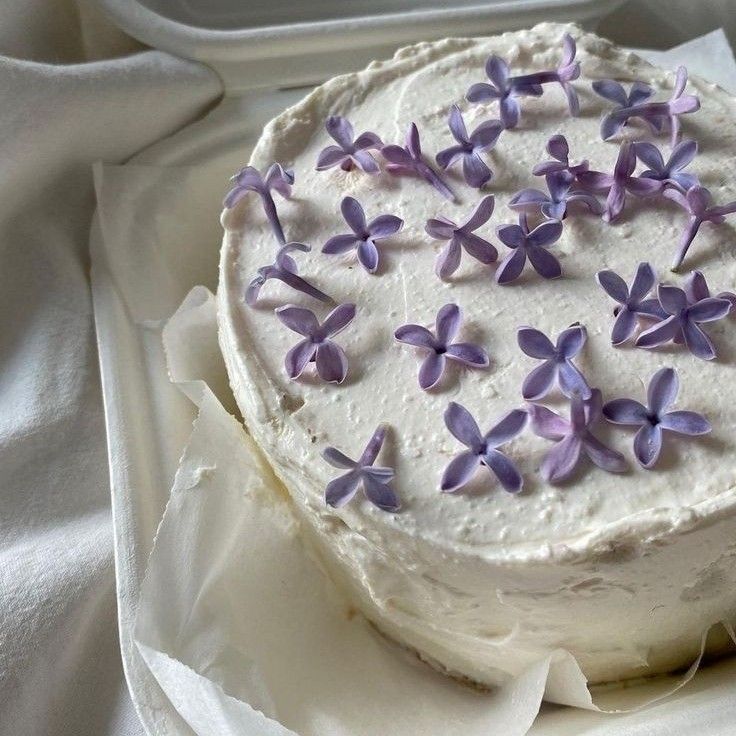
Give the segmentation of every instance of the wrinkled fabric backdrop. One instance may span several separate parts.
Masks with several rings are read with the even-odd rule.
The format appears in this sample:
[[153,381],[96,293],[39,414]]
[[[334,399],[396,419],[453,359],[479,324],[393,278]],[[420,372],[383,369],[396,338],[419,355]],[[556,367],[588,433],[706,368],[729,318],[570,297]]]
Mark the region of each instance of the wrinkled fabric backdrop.
[[[0,0],[0,736],[139,736],[143,734],[125,686],[118,648],[106,442],[88,277],[88,230],[95,205],[90,164],[97,160],[120,162],[196,119],[221,98],[221,84],[208,68],[143,48],[107,23],[91,0]],[[736,42],[736,2],[731,0],[689,3],[678,0],[634,0],[606,20],[599,30],[615,40],[633,46],[667,47],[722,25]]]

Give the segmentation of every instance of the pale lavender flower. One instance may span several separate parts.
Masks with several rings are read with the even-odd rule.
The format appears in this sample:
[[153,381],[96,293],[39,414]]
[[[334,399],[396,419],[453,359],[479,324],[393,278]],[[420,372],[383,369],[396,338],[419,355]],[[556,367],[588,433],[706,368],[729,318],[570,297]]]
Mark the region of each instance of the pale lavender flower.
[[354,318],[356,311],[355,304],[345,303],[338,306],[330,312],[321,325],[311,310],[293,305],[287,305],[276,309],[275,314],[284,325],[305,338],[288,351],[285,360],[285,368],[288,376],[292,379],[299,377],[309,363],[314,361],[317,373],[325,382],[342,383],[347,375],[348,361],[343,349],[330,339],[344,329]]
[[615,221],[623,210],[627,192],[643,197],[651,196],[663,190],[663,183],[654,179],[637,177],[633,175],[636,165],[636,157],[633,145],[628,142],[623,142],[620,147],[612,175],[597,171],[588,171],[579,175],[578,179],[582,185],[598,193],[608,193],[603,214],[604,221],[609,222]]
[[590,397],[591,390],[584,376],[572,360],[580,353],[587,339],[587,331],[583,325],[573,325],[559,334],[556,344],[540,331],[531,327],[520,327],[517,332],[517,340],[520,348],[527,356],[544,361],[525,377],[522,387],[522,395],[527,400],[536,401],[546,396],[557,382],[563,394],[568,397],[579,395],[586,399]]
[[646,262],[641,262],[638,267],[630,289],[620,276],[611,270],[601,270],[596,275],[596,280],[606,293],[620,305],[613,311],[616,316],[610,339],[613,345],[619,345],[627,341],[635,332],[639,318],[661,320],[667,316],[656,298],[647,298],[656,282],[656,275],[651,265]]
[[257,193],[261,198],[266,216],[279,242],[283,245],[286,241],[278,215],[275,203],[271,194],[271,190],[275,190],[285,198],[289,198],[291,194],[291,187],[295,181],[293,171],[285,169],[278,163],[274,163],[267,169],[266,174],[262,176],[258,170],[251,166],[246,166],[230,178],[234,185],[226,195],[224,201],[224,207],[228,209],[232,208],[251,191]]
[[495,262],[498,256],[496,248],[489,242],[473,233],[489,220],[494,210],[495,200],[493,195],[487,195],[479,203],[467,219],[459,225],[444,217],[429,219],[426,224],[425,230],[432,238],[449,241],[439,254],[435,266],[435,273],[443,280],[449,278],[459,267],[463,247],[471,257],[486,265]]
[[371,174],[379,174],[379,166],[375,159],[368,151],[372,149],[379,150],[383,143],[377,134],[370,132],[365,132],[354,139],[354,128],[347,118],[340,116],[329,116],[325,123],[325,128],[330,136],[339,144],[328,146],[319,153],[316,169],[321,171],[337,166],[346,171],[350,171],[356,166],[365,172]]
[[533,96],[538,97],[542,95],[543,91],[541,84],[528,84],[510,76],[507,62],[500,57],[493,55],[486,60],[485,70],[490,83],[475,83],[467,90],[466,99],[472,103],[486,102],[495,100],[499,101],[500,117],[505,128],[510,129],[518,125],[520,114],[520,106],[517,98],[521,96]]
[[624,109],[632,108],[649,100],[655,95],[655,90],[644,82],[638,81],[633,82],[628,93],[622,84],[614,80],[608,79],[594,81],[591,86],[597,94],[615,104],[614,112]]
[[572,164],[569,159],[569,146],[566,137],[559,134],[551,137],[546,144],[546,149],[549,154],[554,160],[543,162],[534,166],[532,173],[536,176],[545,175],[562,171],[566,172],[575,177],[589,169],[589,163],[587,159],[582,160],[576,164]]
[[640,427],[634,439],[634,453],[641,466],[649,470],[655,465],[661,453],[664,431],[687,436],[699,436],[711,432],[711,425],[705,417],[697,412],[680,410],[667,411],[675,402],[679,389],[679,382],[676,371],[671,368],[662,368],[653,375],[648,387],[648,407],[635,400],[624,398],[611,401],[603,406],[603,414],[608,421],[615,424]]
[[641,173],[640,177],[653,179],[677,188],[684,192],[699,184],[698,176],[683,171],[692,161],[697,153],[698,147],[697,142],[693,140],[683,140],[674,147],[666,163],[661,152],[655,145],[649,142],[637,142],[633,144],[637,158],[650,168]]
[[328,483],[325,494],[325,500],[328,505],[339,508],[350,502],[361,485],[367,499],[381,510],[394,512],[400,510],[400,502],[391,485],[395,469],[388,467],[381,467],[373,465],[379,454],[387,434],[385,425],[380,425],[373,434],[359,459],[355,461],[333,447],[327,447],[322,453],[324,460],[334,467],[348,470],[348,472]]
[[381,152],[385,159],[389,162],[386,168],[389,173],[396,175],[415,175],[424,179],[446,198],[452,201],[456,200],[454,193],[446,183],[426,162],[422,154],[418,129],[415,123],[411,123],[407,135],[405,147],[393,144],[383,146]]
[[379,266],[380,256],[376,242],[396,234],[403,226],[403,220],[393,215],[380,215],[367,224],[363,208],[357,200],[349,196],[342,199],[341,210],[344,219],[353,232],[335,236],[329,239],[322,248],[322,252],[326,254],[342,254],[356,248],[358,260],[365,270],[372,274],[376,272]]
[[608,472],[621,473],[627,469],[626,461],[620,453],[610,448],[594,435],[592,431],[601,419],[601,392],[595,388],[587,401],[580,396],[575,396],[571,399],[570,420],[566,419],[546,407],[538,405],[529,405],[528,410],[533,432],[543,438],[558,441],[546,455],[540,467],[541,476],[551,484],[561,483],[572,475],[583,457],[587,456],[596,466]]
[[457,105],[453,105],[450,110],[448,125],[457,144],[439,152],[436,157],[436,162],[443,170],[461,160],[464,179],[469,185],[476,188],[481,188],[492,178],[493,173],[481,156],[482,153],[493,148],[504,128],[500,121],[494,120],[483,122],[469,134],[465,125],[462,114]]
[[700,107],[699,99],[693,95],[684,95],[688,77],[685,66],[680,66],[677,70],[673,92],[668,102],[643,102],[615,109],[604,116],[601,122],[601,136],[605,141],[616,135],[627,121],[633,117],[641,118],[649,124],[656,130],[660,130],[664,121],[668,121],[671,132],[671,147],[675,146],[679,137],[680,123],[679,116],[697,111]]
[[500,284],[510,283],[520,276],[528,259],[535,271],[546,280],[561,277],[562,270],[559,261],[548,251],[549,247],[559,240],[563,230],[562,223],[557,220],[548,220],[541,223],[530,232],[526,214],[522,212],[519,216],[519,223],[500,226],[497,230],[498,238],[512,251],[501,263],[496,272],[496,281]]
[[603,209],[596,197],[587,191],[572,189],[574,178],[567,172],[562,171],[549,174],[545,177],[548,193],[532,188],[524,189],[515,194],[509,202],[509,207],[517,211],[532,213],[539,211],[547,218],[561,220],[566,217],[569,203],[579,202],[598,215],[602,214]]
[[257,274],[251,281],[245,292],[245,300],[248,305],[254,306],[257,302],[260,291],[264,284],[271,279],[279,280],[295,289],[324,302],[331,302],[331,298],[322,292],[298,275],[297,266],[294,259],[288,254],[295,251],[308,252],[312,249],[307,244],[292,242],[279,247],[274,263],[257,269]]
[[517,436],[525,427],[528,417],[525,411],[518,409],[512,410],[484,435],[467,409],[458,403],[451,402],[443,415],[448,431],[469,449],[457,455],[448,465],[443,474],[440,487],[443,492],[453,492],[469,482],[479,466],[484,465],[494,474],[506,491],[513,493],[521,491],[523,484],[522,477],[512,460],[497,448],[507,443]]
[[709,337],[699,325],[721,319],[727,315],[731,308],[731,302],[727,299],[708,297],[689,305],[685,290],[666,284],[660,284],[658,288],[658,298],[662,308],[668,316],[640,334],[636,341],[637,347],[652,348],[664,344],[681,335],[686,346],[694,356],[704,360],[713,360],[716,356],[716,351]]
[[684,194],[676,189],[666,189],[663,195],[680,205],[689,215],[688,224],[683,233],[676,255],[671,267],[673,271],[679,268],[702,224],[708,222],[719,224],[724,223],[726,215],[736,212],[736,200],[721,206],[715,205],[710,191],[704,187],[697,185],[687,190]]
[[394,336],[397,341],[429,351],[420,368],[418,378],[421,389],[427,390],[435,386],[442,376],[448,359],[475,368],[486,368],[489,364],[489,357],[484,349],[472,343],[456,343],[452,342],[460,328],[462,321],[461,310],[454,304],[447,304],[440,309],[436,317],[436,329],[435,334],[423,326],[412,324],[403,325],[395,331]]

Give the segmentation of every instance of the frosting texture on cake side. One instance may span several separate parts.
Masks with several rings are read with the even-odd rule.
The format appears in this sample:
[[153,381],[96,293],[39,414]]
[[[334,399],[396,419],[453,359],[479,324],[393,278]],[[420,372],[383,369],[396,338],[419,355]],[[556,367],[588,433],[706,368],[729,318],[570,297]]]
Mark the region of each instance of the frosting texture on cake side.
[[[736,287],[736,237],[730,224],[703,225],[679,275],[668,272],[688,217],[672,200],[628,197],[622,214],[612,225],[577,206],[550,249],[562,267],[561,278],[543,279],[530,265],[514,283],[498,284],[492,267],[463,252],[458,269],[444,281],[435,274],[437,256],[446,243],[426,234],[426,220],[441,217],[463,224],[486,195],[495,195],[492,216],[475,233],[495,245],[501,261],[510,252],[493,228],[517,223],[512,196],[526,187],[544,188],[544,179],[531,175],[552,135],[564,134],[575,160],[588,159],[592,170],[613,171],[622,141],[647,140],[667,149],[669,138],[632,119],[609,141],[600,140],[599,122],[612,105],[590,88],[595,80],[645,81],[665,101],[673,95],[674,75],[573,26],[544,25],[491,38],[445,40],[401,49],[392,59],[327,82],[267,125],[250,161],[260,171],[276,161],[295,171],[292,195],[276,203],[286,240],[311,244],[310,253],[292,252],[300,274],[319,293],[310,295],[275,277],[262,287],[257,304],[246,304],[246,292],[258,268],[273,263],[278,245],[259,196],[247,196],[225,211],[218,307],[221,346],[234,392],[247,426],[291,495],[297,512],[324,565],[353,600],[380,629],[444,669],[484,684],[498,684],[559,647],[571,651],[592,683],[661,672],[689,664],[699,650],[702,634],[711,624],[736,618],[736,434],[736,327],[729,317],[708,328],[719,359],[705,362],[676,343],[653,349],[610,345],[615,304],[595,280],[597,271],[613,270],[630,284],[640,262],[649,261],[658,280],[682,287],[688,266],[702,270],[715,292]],[[643,469],[631,451],[633,433],[602,422],[596,436],[626,458],[626,473],[611,473],[583,463],[568,483],[548,485],[537,472],[552,444],[528,430],[503,446],[524,480],[522,493],[507,493],[485,467],[456,493],[440,493],[442,471],[463,448],[442,421],[450,401],[466,406],[484,434],[506,414],[527,405],[520,393],[523,380],[540,363],[519,350],[517,330],[528,325],[553,338],[575,323],[584,324],[588,339],[573,360],[592,385],[600,388],[606,401],[630,396],[645,404],[648,381],[661,367],[674,367],[681,383],[676,406],[706,415],[714,431],[698,439],[668,436],[656,470]],[[433,155],[455,143],[446,120],[457,104],[469,131],[499,115],[497,102],[469,103],[464,92],[485,79],[484,65],[490,54],[504,57],[519,74],[556,66],[564,33],[574,36],[583,73],[574,82],[581,114],[570,118],[565,94],[558,88],[522,98],[519,125],[501,133],[492,151],[479,154],[494,173],[481,192],[466,183],[461,165],[440,173]],[[357,132],[374,131],[383,142],[403,145],[410,123],[417,124],[423,153],[457,197],[453,203],[419,176],[392,176],[377,151],[380,173],[370,174],[358,167],[316,170],[318,157],[330,140],[323,125],[330,114],[349,118]],[[716,86],[692,79],[687,88],[700,97],[701,110],[682,120],[682,137],[699,141],[699,154],[690,168],[720,203],[736,199],[736,102]],[[319,294],[355,306],[355,315],[334,338],[348,357],[347,377],[340,385],[324,382],[310,366],[294,381],[284,371],[284,357],[300,338],[273,314],[286,303],[310,309],[322,322],[334,306],[321,303]],[[326,445],[358,459],[375,428],[386,425],[386,436],[376,465],[392,467],[401,511],[387,514],[360,494],[338,509],[325,504],[325,487],[338,473],[319,456]],[[422,391],[416,377],[425,354],[395,340],[394,331],[409,323],[435,330],[435,316],[448,303],[459,305],[464,318],[455,341],[480,346],[488,355],[488,367],[448,362],[434,389]],[[353,253],[334,255],[319,252],[330,238],[349,231],[339,206],[346,195],[359,201],[369,219],[393,214],[404,226],[377,243],[381,263],[370,274]],[[557,391],[544,402],[565,417],[569,403]]]

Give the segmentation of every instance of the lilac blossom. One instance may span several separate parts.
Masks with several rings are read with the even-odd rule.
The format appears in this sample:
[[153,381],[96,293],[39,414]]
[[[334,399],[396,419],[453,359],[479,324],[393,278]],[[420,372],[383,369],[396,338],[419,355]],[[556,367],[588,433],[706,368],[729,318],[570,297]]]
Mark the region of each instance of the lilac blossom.
[[295,181],[293,171],[285,169],[278,163],[273,163],[263,176],[254,166],[247,166],[234,175],[230,180],[235,184],[226,195],[224,201],[224,205],[227,209],[231,209],[250,192],[255,192],[260,196],[266,216],[279,243],[283,245],[286,241],[273,198],[270,190],[275,190],[285,198],[289,198],[291,194],[291,187]]
[[387,434],[385,425],[380,425],[374,432],[359,459],[355,461],[333,447],[326,447],[322,453],[323,459],[333,467],[347,470],[348,472],[329,482],[326,488],[325,500],[328,505],[338,508],[344,506],[352,500],[361,485],[368,500],[381,510],[394,512],[400,510],[400,502],[391,485],[394,474],[394,468],[374,466]]
[[314,361],[317,373],[325,382],[342,383],[347,375],[348,361],[343,349],[330,339],[343,330],[355,318],[356,306],[350,302],[338,306],[330,312],[321,325],[311,310],[293,305],[287,305],[276,309],[275,314],[284,325],[305,338],[288,351],[285,360],[285,369],[290,379],[298,378],[310,362]]
[[403,220],[393,215],[380,215],[367,224],[363,208],[357,200],[350,196],[343,198],[341,205],[341,211],[344,219],[353,232],[335,236],[329,239],[322,248],[322,252],[326,254],[342,254],[356,248],[358,260],[365,270],[372,274],[377,271],[380,260],[380,256],[376,242],[396,234],[403,226]]
[[679,204],[689,215],[687,227],[684,231],[675,257],[672,264],[672,271],[677,270],[682,263],[703,222],[718,224],[724,223],[726,215],[736,212],[736,200],[721,206],[714,205],[712,196],[708,188],[697,185],[687,190],[684,194],[676,189],[668,189],[664,190],[664,196]]
[[682,171],[692,162],[697,152],[698,146],[695,140],[683,140],[674,147],[666,163],[661,152],[655,145],[649,142],[637,142],[633,144],[636,156],[641,161],[649,168],[641,173],[641,178],[653,179],[677,188],[684,192],[699,184],[697,175]]
[[605,417],[610,423],[639,427],[634,440],[634,453],[640,465],[649,470],[656,464],[661,452],[664,432],[670,432],[687,436],[699,436],[711,432],[711,425],[705,417],[697,412],[680,410],[668,411],[675,401],[679,390],[679,381],[675,369],[665,367],[656,372],[649,383],[647,394],[648,407],[635,400],[624,398],[611,401],[605,404],[602,410]]
[[509,207],[515,210],[531,213],[539,211],[547,218],[561,220],[566,217],[569,203],[580,202],[594,213],[600,215],[603,211],[600,203],[595,196],[586,191],[572,189],[574,178],[567,172],[562,171],[545,175],[545,178],[549,194],[534,188],[524,189],[515,194],[509,202]]
[[658,297],[660,304],[666,315],[664,319],[640,334],[636,341],[637,347],[653,348],[670,341],[681,335],[686,346],[694,356],[704,360],[713,360],[716,356],[716,351],[709,337],[699,325],[721,319],[727,315],[731,308],[731,302],[727,299],[707,297],[689,305],[685,290],[666,284],[660,284],[658,288]]
[[600,132],[603,139],[607,140],[617,134],[628,120],[633,117],[641,118],[656,130],[662,129],[664,121],[669,121],[671,133],[671,147],[675,146],[679,137],[680,125],[679,115],[697,111],[700,107],[699,99],[695,96],[683,94],[687,83],[687,71],[683,65],[677,69],[672,95],[667,102],[644,102],[617,108],[605,115],[601,122]]
[[521,96],[533,96],[538,97],[542,95],[543,91],[541,84],[528,84],[521,78],[510,77],[508,64],[505,60],[493,54],[486,61],[485,70],[490,83],[475,83],[467,90],[466,99],[472,103],[478,103],[498,100],[501,120],[506,129],[517,127],[520,117],[520,106],[517,98]]
[[436,385],[442,376],[448,359],[475,368],[486,368],[489,364],[489,357],[484,349],[472,343],[456,343],[452,342],[460,328],[462,320],[461,310],[454,304],[446,304],[437,313],[435,334],[423,326],[412,324],[403,325],[395,331],[394,336],[397,341],[428,351],[428,354],[421,365],[418,378],[420,387],[425,391]]
[[569,146],[566,137],[558,134],[551,137],[546,144],[546,150],[553,160],[548,161],[535,165],[532,172],[535,176],[545,175],[562,171],[566,172],[575,177],[589,169],[589,161],[585,159],[576,164],[572,164],[569,159]]
[[340,116],[329,116],[325,123],[325,129],[338,145],[329,145],[319,153],[316,169],[322,171],[339,165],[344,171],[349,171],[356,167],[369,174],[378,174],[380,169],[375,159],[368,151],[372,149],[379,150],[383,143],[377,134],[370,132],[365,132],[354,139],[354,128],[347,118]]
[[572,361],[581,351],[587,339],[587,331],[583,325],[573,325],[559,334],[556,344],[540,331],[531,327],[518,328],[517,339],[520,348],[527,356],[544,361],[533,369],[524,380],[522,387],[522,395],[527,400],[536,401],[546,396],[557,382],[563,394],[568,397],[579,395],[586,399],[590,397],[592,391],[582,373]]
[[435,273],[443,280],[449,278],[459,267],[463,248],[472,257],[486,265],[495,262],[498,256],[496,248],[489,242],[473,233],[488,221],[493,213],[495,202],[493,195],[487,195],[478,204],[472,213],[462,224],[458,225],[452,221],[443,217],[434,218],[427,221],[425,230],[434,239],[449,241],[438,256],[435,266]]
[[613,310],[616,317],[611,335],[611,341],[614,346],[620,345],[632,337],[636,329],[640,317],[657,319],[662,319],[667,316],[656,298],[647,298],[656,282],[656,275],[651,265],[645,261],[638,265],[636,274],[630,288],[620,276],[611,270],[601,270],[596,275],[596,280],[603,290],[615,301],[620,305]]
[[450,110],[448,125],[457,144],[439,152],[436,157],[437,164],[444,170],[457,162],[462,162],[463,175],[467,183],[473,188],[481,188],[492,178],[493,173],[480,154],[493,148],[504,128],[501,122],[497,120],[483,122],[468,134],[462,114],[457,105],[453,105]]
[[555,484],[565,481],[572,475],[585,455],[597,466],[607,472],[620,473],[627,469],[626,461],[620,453],[610,448],[594,435],[592,431],[601,420],[601,392],[595,388],[587,401],[580,396],[574,396],[571,400],[569,420],[541,405],[530,405],[528,409],[532,431],[540,437],[558,441],[555,445],[545,456],[540,467],[540,473],[547,482]]
[[559,240],[563,227],[559,220],[548,220],[541,223],[531,231],[529,231],[526,213],[521,212],[519,216],[519,223],[500,226],[497,230],[498,238],[512,251],[501,263],[496,272],[496,281],[500,284],[509,284],[521,275],[525,264],[528,259],[535,271],[546,280],[561,277],[562,270],[558,260],[548,251],[549,247]]
[[632,176],[636,166],[636,157],[633,145],[628,142],[623,142],[620,147],[616,162],[612,174],[596,171],[588,171],[579,175],[579,180],[582,185],[598,193],[608,193],[603,214],[604,221],[609,222],[615,221],[623,210],[627,191],[637,196],[651,196],[659,192],[664,188],[662,182],[649,178],[643,178]]
[[613,112],[623,109],[627,109],[641,104],[647,101],[653,97],[655,93],[654,89],[650,86],[640,81],[633,81],[628,94],[621,83],[610,79],[593,81],[592,87],[595,92],[600,96],[612,102],[617,106]]
[[451,402],[444,414],[445,423],[448,429],[468,450],[457,455],[447,466],[441,479],[441,491],[446,492],[453,492],[469,482],[479,466],[485,466],[494,474],[506,491],[513,493],[520,492],[524,484],[520,473],[511,459],[503,453],[498,448],[515,438],[524,428],[528,419],[527,413],[519,409],[513,410],[506,415],[483,436],[476,422],[467,409],[458,403]]
[[295,251],[308,252],[312,249],[307,244],[292,242],[279,247],[274,263],[257,269],[257,274],[251,281],[245,292],[245,300],[248,305],[253,306],[257,303],[259,293],[264,284],[271,279],[279,280],[296,290],[300,291],[323,302],[331,302],[331,298],[297,275],[297,266],[294,259],[288,254]]
[[415,175],[422,178],[436,189],[443,196],[452,202],[456,200],[454,193],[446,183],[426,162],[422,154],[418,129],[415,123],[411,123],[407,135],[405,147],[393,144],[383,146],[381,152],[385,159],[389,162],[386,167],[388,172],[395,175]]

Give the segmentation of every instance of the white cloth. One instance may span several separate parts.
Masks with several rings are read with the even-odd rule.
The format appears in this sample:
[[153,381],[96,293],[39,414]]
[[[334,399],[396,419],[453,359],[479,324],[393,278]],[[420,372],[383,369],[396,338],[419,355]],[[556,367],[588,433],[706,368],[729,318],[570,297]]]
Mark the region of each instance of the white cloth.
[[[88,275],[88,234],[94,203],[91,164],[97,160],[119,162],[193,120],[221,96],[220,80],[209,69],[159,52],[147,51],[114,60],[57,65],[0,56],[0,385],[0,734],[16,736],[138,736],[143,733],[125,688],[118,646],[107,455]],[[85,47],[74,5],[36,1],[0,8],[0,48],[20,56],[68,62],[83,55]],[[76,26],[76,35],[60,32]],[[114,53],[128,45],[116,43]]]

